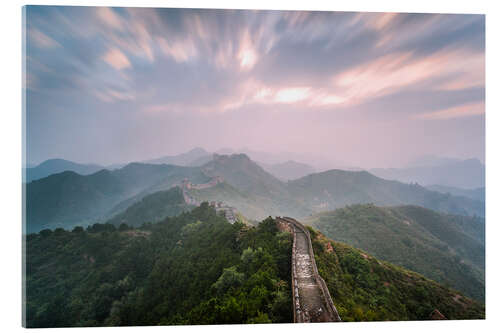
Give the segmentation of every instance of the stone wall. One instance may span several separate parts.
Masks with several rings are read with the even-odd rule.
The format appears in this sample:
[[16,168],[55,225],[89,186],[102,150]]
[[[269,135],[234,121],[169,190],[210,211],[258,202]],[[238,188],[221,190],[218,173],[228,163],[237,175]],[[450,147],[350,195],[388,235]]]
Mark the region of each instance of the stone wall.
[[286,217],[280,218],[276,218],[278,228],[283,231],[292,232],[293,236],[292,257],[292,290],[293,300],[294,322],[299,323],[304,321],[301,310],[300,301],[295,274],[296,236],[295,232],[293,232],[294,228],[298,229],[302,232],[307,235],[309,252],[312,263],[313,271],[315,279],[322,292],[326,307],[333,321],[342,321],[334,304],[324,279],[319,274],[316,264],[309,231],[300,223],[294,219]]

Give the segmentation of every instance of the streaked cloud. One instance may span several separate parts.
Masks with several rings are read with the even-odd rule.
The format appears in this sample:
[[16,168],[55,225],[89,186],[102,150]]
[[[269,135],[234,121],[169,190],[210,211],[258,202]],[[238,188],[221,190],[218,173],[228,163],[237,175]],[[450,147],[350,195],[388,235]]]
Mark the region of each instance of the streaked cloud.
[[[63,120],[54,110],[71,110],[80,122],[86,122],[104,139],[109,134],[99,129],[114,127],[113,118],[120,114],[120,126],[129,130],[131,136],[149,136],[157,125],[162,142],[173,142],[177,128],[172,119],[185,119],[185,131],[206,131],[198,117],[210,128],[218,128],[219,134],[207,131],[202,143],[213,143],[234,132],[221,126],[238,127],[238,123],[253,124],[256,129],[239,132],[234,144],[266,144],[274,139],[264,134],[260,138],[256,133],[265,128],[262,122],[278,122],[305,136],[294,142],[305,150],[331,149],[313,138],[320,132],[326,141],[363,143],[363,133],[377,133],[374,129],[383,127],[386,133],[414,130],[412,123],[428,124],[441,123],[421,120],[454,120],[456,127],[445,129],[449,143],[468,127],[479,137],[484,116],[485,63],[484,58],[484,15],[473,15],[229,10],[29,6],[27,12],[27,70],[24,87],[28,91],[29,115],[46,115],[32,120],[47,128]],[[32,135],[28,145],[32,151],[48,151],[44,147],[68,135],[64,128],[58,133]],[[340,123],[360,130],[357,138],[339,128],[334,131],[327,127]],[[483,146],[478,142],[473,148],[479,156]],[[305,132],[301,128],[311,119],[317,123],[308,123]],[[102,126],[92,122],[102,120]]]
[[246,29],[242,37],[241,35],[240,49],[237,56],[240,62],[240,67],[245,70],[249,70],[255,65],[258,60],[258,56],[257,52],[254,47],[253,43],[251,39],[250,32]]
[[59,43],[52,38],[48,36],[44,33],[39,30],[35,29],[30,29],[28,32],[29,38],[38,46],[42,48],[52,48],[60,45]]
[[[467,52],[460,50],[448,50],[444,49],[431,55],[423,57],[417,57],[412,53],[408,52],[402,53],[393,53],[385,55],[367,63],[352,68],[334,77],[334,85],[341,88],[341,96],[353,103],[358,103],[366,99],[374,98],[395,93],[400,90],[425,82],[430,86],[436,85],[431,80],[439,80],[438,89],[451,90],[459,90],[478,85],[484,85],[484,54]],[[446,78],[452,76],[451,80]]]
[[288,88],[280,89],[276,94],[274,98],[274,101],[280,103],[292,103],[299,102],[306,99],[310,96],[311,92],[310,93],[310,88],[304,87],[299,87],[297,88]]
[[171,57],[177,62],[186,62],[197,57],[198,51],[195,45],[192,40],[187,39],[182,41],[176,41],[170,44],[165,38],[160,38],[158,41],[158,45],[166,56]]
[[485,111],[485,106],[483,101],[479,103],[467,104],[435,111],[421,114],[415,116],[415,118],[426,120],[444,120],[456,118],[470,117],[472,116],[483,115]]
[[113,9],[106,7],[98,7],[96,10],[97,16],[103,23],[115,29],[119,30],[123,30],[125,25],[125,23],[121,21],[123,20],[113,11]]
[[125,54],[118,49],[114,48],[115,49],[109,49],[103,57],[104,61],[116,69],[119,70],[131,67],[131,64],[129,60]]

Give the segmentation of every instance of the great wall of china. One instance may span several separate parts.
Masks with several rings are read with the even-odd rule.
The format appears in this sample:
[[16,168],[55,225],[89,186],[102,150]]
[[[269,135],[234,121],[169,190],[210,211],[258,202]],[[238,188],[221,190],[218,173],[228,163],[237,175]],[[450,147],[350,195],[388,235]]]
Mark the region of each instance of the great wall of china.
[[292,260],[292,287],[294,320],[295,323],[315,322],[340,322],[341,319],[331,297],[325,282],[318,272],[315,260],[309,231],[300,223],[294,219],[286,217],[277,217],[276,219],[278,226],[281,230],[293,233]]
[[[331,297],[325,282],[318,272],[315,260],[309,231],[301,223],[294,219],[287,217],[276,217],[276,221],[280,230],[289,232],[293,234],[292,257],[292,287],[294,323],[321,322],[340,322],[341,319]],[[186,203],[199,206],[201,204],[187,192],[193,189],[198,190],[213,187],[224,180],[220,177],[213,177],[210,182],[203,184],[193,184],[186,179],[182,183],[181,187]],[[209,204],[226,217],[230,223],[236,223],[236,209],[221,202],[212,201]]]
[[[184,179],[181,184],[180,187],[182,190],[185,202],[191,205],[199,206],[201,203],[190,195],[188,192],[190,190],[200,190],[205,189],[216,186],[218,184],[223,182],[223,178],[218,176],[212,178],[209,182],[202,184],[195,184],[191,183],[188,179]],[[213,207],[216,211],[218,213],[225,216],[229,223],[234,224],[237,220],[237,212],[236,208],[232,207],[225,203],[221,201],[210,201],[209,205]]]

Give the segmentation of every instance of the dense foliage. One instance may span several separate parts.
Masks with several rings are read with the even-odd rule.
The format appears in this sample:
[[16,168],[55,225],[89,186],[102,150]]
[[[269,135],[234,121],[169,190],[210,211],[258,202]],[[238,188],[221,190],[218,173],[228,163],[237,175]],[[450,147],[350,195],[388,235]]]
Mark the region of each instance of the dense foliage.
[[182,191],[179,187],[174,187],[165,191],[158,191],[143,198],[129,207],[123,212],[116,215],[106,222],[117,226],[123,223],[131,226],[140,227],[145,221],[154,223],[162,220],[167,217],[178,215],[183,212],[188,211],[194,207],[194,206],[186,204]]
[[376,321],[399,320],[426,320],[431,319],[431,313],[436,309],[448,319],[480,319],[485,317],[485,309],[483,305],[462,295],[461,293],[445,287],[416,273],[398,267],[386,262],[380,261],[369,255],[342,243],[331,241],[321,234],[310,229],[316,261],[320,275],[324,278],[337,309],[343,321]]
[[365,251],[379,258],[419,273],[442,284],[452,287],[477,300],[484,302],[485,287],[484,282],[484,260],[485,256],[484,239],[484,219],[475,217],[467,217],[441,214],[421,207],[407,206],[388,208],[368,204],[350,206],[330,212],[324,212],[307,219],[306,223],[310,224],[329,237]]
[[291,236],[278,231],[272,218],[265,220],[257,227],[250,227],[240,223],[230,224],[205,203],[191,212],[167,218],[163,222],[132,228],[123,224],[118,228],[111,224],[98,224],[88,228],[77,227],[70,232],[60,228],[54,231],[46,230],[26,236],[26,306],[28,327],[50,327],[73,326],[242,323],[281,322],[291,322],[290,260]]

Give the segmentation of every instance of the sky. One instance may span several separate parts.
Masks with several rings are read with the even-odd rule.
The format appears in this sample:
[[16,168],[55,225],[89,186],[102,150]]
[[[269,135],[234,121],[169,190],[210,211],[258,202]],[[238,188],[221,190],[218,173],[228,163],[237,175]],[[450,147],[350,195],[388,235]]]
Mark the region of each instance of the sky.
[[28,163],[39,163],[49,158],[63,158],[78,162],[107,164],[128,162],[181,153],[199,146],[211,152],[226,148],[273,152],[305,153],[357,167],[398,167],[423,155],[485,159],[485,19],[483,15],[279,11],[27,6],[25,16],[25,74],[23,88],[26,93],[26,151]]

